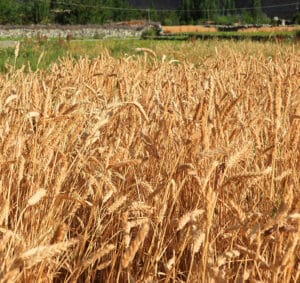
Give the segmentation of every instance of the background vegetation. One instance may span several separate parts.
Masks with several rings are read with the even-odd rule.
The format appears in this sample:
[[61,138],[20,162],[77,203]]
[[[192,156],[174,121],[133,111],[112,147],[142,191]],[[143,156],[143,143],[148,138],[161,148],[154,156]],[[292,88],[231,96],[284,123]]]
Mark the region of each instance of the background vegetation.
[[[121,21],[133,19],[146,19],[150,18],[155,21],[159,21],[166,25],[189,24],[196,24],[211,20],[219,24],[231,24],[238,21],[245,23],[267,23],[270,21],[266,15],[262,13],[261,4],[261,0],[252,0],[250,4],[253,9],[240,11],[236,7],[234,0],[225,0],[221,1],[213,0],[182,0],[178,11],[157,11],[153,5],[149,10],[129,9],[132,8],[127,0],[83,0],[76,2],[69,0],[60,1],[54,0],[1,0],[0,5],[0,24],[46,24],[50,23],[69,24],[101,24],[109,22]],[[295,14],[295,20],[299,21],[298,17]],[[112,7],[117,7],[117,9],[112,9]]]
[[[297,38],[293,37],[296,32],[286,33],[277,32],[275,38],[270,38],[270,33],[264,33],[254,32],[249,35],[242,33],[232,33],[216,32],[212,33],[197,33],[194,35],[212,38],[204,41],[193,41],[193,36],[190,40],[184,41],[176,40],[188,37],[180,34],[174,36],[175,40],[158,41],[152,40],[144,40],[128,39],[124,40],[116,39],[94,40],[68,40],[61,38],[48,39],[44,37],[39,37],[22,40],[19,47],[18,59],[15,63],[15,52],[14,48],[0,48],[0,72],[5,73],[9,72],[14,64],[17,69],[22,68],[27,72],[39,69],[46,69],[54,63],[63,58],[69,58],[76,61],[82,57],[95,58],[102,52],[107,51],[113,57],[118,58],[137,55],[135,48],[149,48],[155,51],[159,59],[166,56],[166,59],[187,60],[194,63],[198,66],[202,60],[215,54],[215,45],[224,48],[228,45],[239,46],[240,49],[246,51],[247,46],[250,46],[251,37],[266,37],[269,43],[265,45],[263,41],[260,43],[253,43],[253,46],[260,46],[261,52],[264,56],[270,56],[271,59],[276,55],[276,36],[282,36],[284,38],[288,36],[292,37],[291,39],[285,39],[282,44],[289,44],[289,42],[296,42]],[[220,41],[218,37],[229,39],[236,36],[241,36],[244,42],[236,43],[232,41]],[[180,52],[185,49],[187,52]]]

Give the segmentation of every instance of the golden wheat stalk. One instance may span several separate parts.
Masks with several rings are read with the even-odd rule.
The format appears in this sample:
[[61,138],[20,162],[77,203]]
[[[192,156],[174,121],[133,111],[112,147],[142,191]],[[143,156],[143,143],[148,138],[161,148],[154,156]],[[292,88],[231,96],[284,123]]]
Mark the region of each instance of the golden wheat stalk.
[[196,209],[196,210],[189,212],[185,214],[179,219],[178,224],[177,231],[179,231],[181,230],[188,224],[195,221],[196,219],[197,218],[205,212],[203,209]]
[[149,48],[135,48],[135,51],[140,52],[144,52],[149,54],[153,57],[155,58],[157,57],[156,53],[151,49]]
[[139,248],[144,241],[148,233],[149,229],[149,224],[147,223],[148,224],[143,224],[138,234],[134,240],[125,252],[122,258],[122,262],[121,260],[122,266],[123,268],[127,268],[129,265],[133,260]]
[[107,245],[102,247],[92,256],[85,261],[83,262],[82,267],[84,271],[88,266],[92,266],[96,261],[101,259],[103,257],[111,252],[115,249],[115,245],[111,244],[109,244]]
[[71,246],[75,245],[78,241],[74,239],[75,240],[71,240],[54,244],[53,245],[41,246],[36,247],[28,250],[19,255],[15,260],[13,266],[17,265],[20,263],[25,263],[26,267],[28,268],[40,263],[41,262],[47,259],[49,259],[55,256],[60,255],[64,252],[68,250]]
[[45,189],[40,189],[38,190],[29,198],[27,202],[28,206],[33,206],[37,204],[40,200],[46,196],[47,192]]

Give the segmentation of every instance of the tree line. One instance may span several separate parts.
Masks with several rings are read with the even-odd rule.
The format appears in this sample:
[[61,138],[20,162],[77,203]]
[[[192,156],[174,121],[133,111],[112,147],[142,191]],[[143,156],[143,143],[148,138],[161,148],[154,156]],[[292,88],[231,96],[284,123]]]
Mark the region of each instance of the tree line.
[[[182,0],[178,11],[162,11],[156,10],[154,6],[146,10],[130,9],[132,8],[127,0],[23,0],[0,0],[0,24],[49,24],[53,23],[60,24],[101,24],[111,22],[124,21],[132,19],[149,19],[153,21],[159,21],[166,25],[191,24],[198,24],[209,21],[212,21],[219,24],[230,24],[239,21],[245,23],[258,23],[267,22],[270,20],[262,13],[261,4],[261,0],[251,0],[252,9],[240,11],[236,8],[236,0]],[[109,7],[116,7],[119,9],[112,9]]]

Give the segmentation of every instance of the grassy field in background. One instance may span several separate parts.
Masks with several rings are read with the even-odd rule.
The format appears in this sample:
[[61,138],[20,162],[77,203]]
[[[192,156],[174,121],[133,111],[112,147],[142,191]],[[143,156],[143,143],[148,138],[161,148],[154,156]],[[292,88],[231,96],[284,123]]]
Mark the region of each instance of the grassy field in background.
[[[14,48],[0,48],[0,72],[6,72],[13,66],[18,69],[24,66],[24,70],[29,70],[44,69],[61,58],[67,58],[78,59],[86,56],[93,59],[106,50],[112,56],[117,58],[125,56],[134,56],[138,55],[136,48],[149,48],[155,51],[159,58],[181,60],[187,60],[196,64],[200,64],[206,59],[218,52],[230,52],[230,46],[238,48],[243,52],[248,52],[253,54],[254,56],[258,54],[268,57],[274,57],[278,49],[278,45],[276,42],[262,43],[257,43],[247,40],[239,42],[219,40],[210,40],[189,42],[173,41],[162,41],[131,39],[121,40],[117,39],[97,40],[90,39],[67,41],[63,39],[40,40],[34,39],[19,39],[21,43],[18,58],[15,63],[15,52]],[[281,50],[289,50],[293,45],[289,42],[281,44]]]

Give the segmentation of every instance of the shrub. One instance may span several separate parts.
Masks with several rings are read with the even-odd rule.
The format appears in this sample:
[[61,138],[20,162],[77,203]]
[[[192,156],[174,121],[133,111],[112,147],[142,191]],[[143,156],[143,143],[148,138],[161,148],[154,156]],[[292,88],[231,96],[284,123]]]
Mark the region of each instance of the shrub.
[[247,11],[243,11],[241,18],[242,23],[245,24],[250,24],[254,23],[254,19],[251,14]]
[[163,19],[163,20],[162,24],[168,26],[172,26],[174,24],[172,20],[173,19],[167,18]]
[[141,37],[142,35],[142,38],[154,37],[158,35],[158,30],[154,28],[148,28],[143,31]]
[[227,16],[219,15],[214,17],[214,21],[216,24],[223,25],[232,25],[235,21],[236,23],[236,17],[232,16]]
[[296,24],[300,24],[300,13],[298,13],[294,16],[293,21],[293,23]]
[[105,33],[103,32],[98,32],[98,31],[94,34],[93,39],[103,39],[105,37]]

